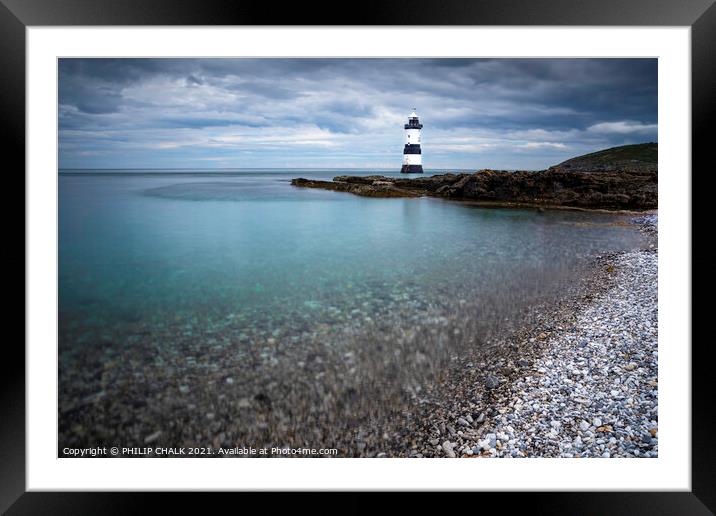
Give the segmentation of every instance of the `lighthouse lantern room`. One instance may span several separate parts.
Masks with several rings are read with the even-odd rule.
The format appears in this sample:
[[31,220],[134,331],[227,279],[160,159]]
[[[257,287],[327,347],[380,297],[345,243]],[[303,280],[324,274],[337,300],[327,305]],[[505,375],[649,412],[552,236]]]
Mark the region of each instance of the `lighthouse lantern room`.
[[415,107],[408,120],[408,123],[404,125],[406,133],[406,138],[403,156],[403,164],[401,170],[402,173],[423,173],[421,151],[421,130],[423,126],[420,122]]

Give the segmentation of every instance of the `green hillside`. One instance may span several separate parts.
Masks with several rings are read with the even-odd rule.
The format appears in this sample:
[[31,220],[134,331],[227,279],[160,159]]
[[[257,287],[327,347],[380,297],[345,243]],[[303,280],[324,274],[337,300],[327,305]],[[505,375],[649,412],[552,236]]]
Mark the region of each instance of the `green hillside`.
[[651,142],[649,143],[637,144],[615,147],[576,157],[565,161],[554,167],[555,168],[575,170],[610,170],[622,168],[633,169],[633,168],[656,169],[658,162],[658,144]]

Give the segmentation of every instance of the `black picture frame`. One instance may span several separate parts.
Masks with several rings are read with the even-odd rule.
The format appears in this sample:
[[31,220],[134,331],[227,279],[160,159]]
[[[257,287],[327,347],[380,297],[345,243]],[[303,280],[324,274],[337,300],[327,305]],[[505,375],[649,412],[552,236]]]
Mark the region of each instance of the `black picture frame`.
[[[713,0],[444,0],[440,1],[406,0],[380,3],[362,2],[350,9],[340,2],[329,4],[287,3],[279,7],[268,2],[227,0],[0,0],[0,120],[4,157],[14,164],[6,170],[6,196],[24,203],[25,182],[18,169],[25,170],[25,29],[30,26],[101,25],[308,25],[441,25],[690,26],[692,41],[692,170],[704,175],[714,168],[706,161],[710,154],[709,128],[716,112],[716,7]],[[512,508],[528,504],[530,512],[540,514],[712,514],[716,509],[713,436],[713,411],[710,402],[712,367],[707,355],[712,339],[692,339],[692,492],[548,493],[480,494],[471,504],[482,507],[497,495]],[[171,505],[191,510],[198,506],[207,511],[205,496],[198,500],[184,493],[53,493],[25,492],[25,354],[19,339],[7,338],[3,348],[0,438],[0,509],[8,514],[123,514],[147,511],[149,501],[161,503],[164,511]],[[353,494],[354,502],[340,501],[340,512],[366,512],[376,506],[376,501]],[[692,221],[697,222],[697,208],[709,205],[702,198],[708,190],[692,188],[696,174],[691,171],[692,197]],[[21,302],[6,294],[8,320],[19,326]],[[424,503],[420,494],[402,502],[402,512],[411,511]],[[3,203],[6,221],[15,221],[18,207]],[[704,270],[703,262],[695,257],[692,244],[692,270]],[[693,314],[705,309],[693,304],[692,321],[698,320]],[[20,255],[12,247],[5,256]],[[232,494],[218,496],[222,504]],[[26,260],[23,229],[23,267]],[[305,499],[299,493],[290,503]],[[17,257],[10,260],[9,267],[20,261]]]

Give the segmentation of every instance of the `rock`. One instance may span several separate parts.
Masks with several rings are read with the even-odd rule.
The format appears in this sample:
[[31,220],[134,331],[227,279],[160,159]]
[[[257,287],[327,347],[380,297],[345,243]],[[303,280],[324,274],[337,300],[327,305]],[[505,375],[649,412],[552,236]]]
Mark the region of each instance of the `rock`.
[[582,432],[585,432],[589,430],[590,426],[590,424],[586,421],[582,420],[579,424],[579,427]]
[[497,439],[496,434],[490,433],[485,435],[485,439],[478,441],[478,449],[489,451],[491,449],[495,448]]
[[454,458],[457,456],[456,455],[453,449],[454,447],[453,443],[450,442],[450,441],[446,441],[442,444],[442,448],[446,455],[450,458]]
[[500,383],[497,377],[491,374],[488,374],[485,379],[484,382],[486,388],[490,389],[494,389],[498,387]]
[[[352,193],[359,196],[388,198],[395,197],[417,197],[421,194],[404,188],[396,188],[390,179],[379,176],[371,176],[350,178],[345,176],[344,181],[340,181],[336,177],[334,181],[325,181],[313,180],[302,178],[296,178],[291,180],[291,184],[295,186],[309,188],[317,188],[342,192]],[[374,178],[367,184],[363,184],[351,181],[348,179],[369,179]]]
[[458,418],[457,423],[464,426],[470,426],[470,424],[466,419],[462,418]]

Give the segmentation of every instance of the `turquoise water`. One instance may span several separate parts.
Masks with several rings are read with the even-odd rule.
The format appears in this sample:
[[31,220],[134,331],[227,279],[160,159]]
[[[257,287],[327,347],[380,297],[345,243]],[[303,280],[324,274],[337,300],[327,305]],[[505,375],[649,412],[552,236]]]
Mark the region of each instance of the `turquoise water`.
[[[348,194],[292,187],[289,178],[300,176],[328,178],[346,171],[255,171],[236,174],[131,172],[125,174],[61,175],[59,179],[59,263],[60,312],[101,320],[108,318],[149,319],[180,315],[189,316],[196,310],[217,315],[245,306],[270,308],[295,303],[318,303],[325,295],[349,294],[365,282],[397,284],[409,280],[427,284],[461,276],[480,275],[485,281],[519,273],[521,269],[568,267],[590,253],[621,249],[634,244],[634,232],[607,225],[611,217],[561,211],[538,215],[532,210],[480,209],[434,199],[367,199]],[[590,228],[580,224],[586,220],[596,224]]]
[[[641,242],[638,233],[622,223],[624,216],[583,212],[489,209],[437,199],[374,199],[289,185],[292,177],[330,178],[342,174],[370,174],[376,171],[322,170],[253,170],[249,171],[62,171],[59,177],[59,320],[61,443],[76,445],[100,444],[113,437],[141,445],[145,436],[162,429],[162,445],[205,445],[221,436],[228,444],[267,432],[287,443],[316,426],[316,413],[327,413],[320,424],[333,425],[338,409],[328,407],[326,399],[351,399],[350,412],[356,417],[379,406],[381,395],[395,402],[416,377],[429,378],[452,351],[475,345],[485,327],[495,328],[532,301],[544,300],[577,278],[588,256],[635,247]],[[417,350],[429,359],[430,371],[422,373],[405,362]],[[211,414],[211,425],[202,423],[193,406]],[[243,400],[248,398],[257,407],[247,414]],[[174,425],[180,413],[186,424]],[[193,420],[201,429],[189,429]]]

